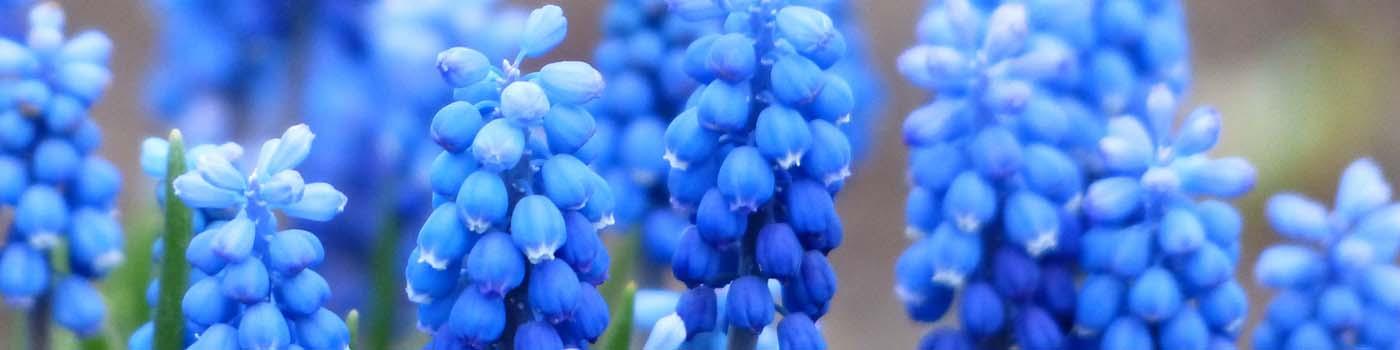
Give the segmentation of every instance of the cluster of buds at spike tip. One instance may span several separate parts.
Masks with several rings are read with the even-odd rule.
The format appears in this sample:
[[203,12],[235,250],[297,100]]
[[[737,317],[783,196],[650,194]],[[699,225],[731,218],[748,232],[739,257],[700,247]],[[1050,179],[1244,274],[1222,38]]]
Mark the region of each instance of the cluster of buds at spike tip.
[[[101,279],[124,260],[122,230],[113,213],[122,178],[116,167],[96,153],[102,136],[97,124],[88,113],[91,107],[109,87],[111,79],[108,63],[113,47],[111,40],[100,31],[88,30],[69,37],[64,34],[65,14],[56,3],[44,2],[29,10],[27,35],[22,42],[0,37],[0,216],[12,217],[0,230],[7,238],[0,245],[0,295],[8,305],[32,312],[52,312],[53,321],[83,338],[99,334],[106,316],[106,305],[92,282]],[[50,261],[67,261],[67,271],[62,271]],[[53,308],[35,306],[50,301]]]
[[584,348],[597,339],[608,324],[609,309],[596,287],[606,281],[610,258],[597,232],[613,222],[616,200],[607,182],[589,166],[601,156],[595,135],[596,121],[584,105],[600,97],[605,86],[603,75],[586,63],[575,61],[550,62],[537,72],[525,74],[519,70],[522,60],[545,54],[565,39],[567,22],[560,7],[549,5],[534,10],[525,21],[516,58],[494,67],[482,52],[459,46],[439,53],[437,66],[444,80],[457,89],[456,100],[438,111],[429,127],[432,138],[443,149],[430,168],[434,208],[419,232],[416,246],[405,266],[407,297],[418,305],[418,327],[432,336],[430,348],[490,348],[513,345],[516,349]]
[[[141,163],[146,174],[158,180],[173,176],[174,196],[193,209],[193,236],[183,257],[164,256],[160,240],[155,243],[155,260],[184,258],[193,268],[181,301],[189,348],[205,349],[262,348],[344,349],[350,343],[349,330],[340,316],[324,307],[331,294],[330,285],[313,269],[324,260],[325,250],[317,235],[301,229],[279,229],[278,213],[287,217],[324,222],[330,220],[346,208],[347,198],[327,182],[307,183],[295,168],[306,159],[315,136],[305,124],[289,128],[282,136],[263,143],[252,171],[239,169],[243,148],[235,143],[193,146],[187,153],[187,173],[166,174],[169,147],[166,140],[151,138],[142,144]],[[149,322],[133,334],[129,342],[131,349],[151,349],[155,328]],[[147,291],[147,301],[154,309],[161,286],[153,281]],[[158,198],[165,197],[158,186]]]

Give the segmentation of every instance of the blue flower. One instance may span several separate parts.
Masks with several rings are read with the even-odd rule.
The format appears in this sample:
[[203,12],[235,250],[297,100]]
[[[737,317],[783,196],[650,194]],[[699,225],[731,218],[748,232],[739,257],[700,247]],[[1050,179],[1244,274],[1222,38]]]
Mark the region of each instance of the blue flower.
[[[843,233],[834,197],[849,174],[853,155],[847,133],[841,126],[850,121],[852,91],[842,76],[828,70],[846,54],[845,39],[825,7],[810,7],[784,1],[768,3],[724,3],[709,1],[668,1],[672,12],[700,24],[726,16],[723,33],[706,33],[694,38],[678,59],[681,70],[698,85],[686,103],[671,107],[667,113],[675,116],[663,136],[666,159],[671,167],[666,183],[673,206],[693,211],[692,226],[682,233],[672,263],[674,275],[691,288],[689,295],[723,288],[731,300],[731,325],[756,335],[775,321],[772,314],[773,295],[755,299],[770,279],[782,285],[783,305],[789,312],[777,326],[778,342],[807,349],[825,345],[813,323],[827,310],[836,290],[836,277],[825,255],[840,244]],[[694,341],[722,336],[726,327],[711,325],[684,302],[677,310],[687,327],[686,337]],[[803,312],[806,326],[794,319]]]
[[[916,26],[918,44],[897,57],[897,69],[913,83],[936,93],[934,101],[910,112],[903,125],[903,138],[911,148],[906,235],[915,241],[895,264],[896,292],[913,319],[932,323],[944,315],[954,294],[961,288],[963,329],[930,332],[928,347],[959,347],[955,333],[1025,348],[1097,347],[1118,348],[1156,343],[1154,334],[1138,323],[1117,322],[1129,313],[1155,324],[1168,320],[1200,294],[1220,295],[1214,316],[1231,317],[1235,311],[1225,289],[1236,263],[1230,252],[1238,246],[1238,213],[1218,202],[1194,203],[1197,196],[1237,197],[1252,188],[1255,170],[1240,158],[1214,160],[1203,155],[1219,141],[1219,115],[1207,107],[1189,115],[1173,133],[1175,95],[1184,89],[1189,77],[1181,10],[1177,2],[1116,1],[1109,4],[1066,4],[1045,1],[1015,2],[961,0],[932,4]],[[1207,334],[1180,336],[1180,344],[1204,344],[1217,336],[1233,338],[1235,333],[1212,330]],[[801,22],[804,32],[824,33],[825,22]],[[1087,271],[1087,279],[1077,288],[1073,271]]]
[[[1268,305],[1268,318],[1254,331],[1255,343],[1268,348],[1312,348],[1385,347],[1395,344],[1392,336],[1379,336],[1368,327],[1400,321],[1384,310],[1395,310],[1400,301],[1394,290],[1400,283],[1400,274],[1393,261],[1400,247],[1400,238],[1394,234],[1400,213],[1391,202],[1392,191],[1378,163],[1364,158],[1353,162],[1343,172],[1333,208],[1330,212],[1320,203],[1297,193],[1281,193],[1269,198],[1266,215],[1273,227],[1287,242],[1268,247],[1260,254],[1254,272],[1256,282],[1280,292]],[[1241,290],[1211,296],[1212,307],[1201,314],[1208,321],[1219,324],[1220,313],[1232,316],[1243,311]],[[1340,337],[1345,331],[1363,335],[1359,337]]]
[[[552,5],[534,10],[524,24],[516,58],[496,67],[487,65],[480,50],[460,46],[439,53],[438,67],[447,83],[458,87],[457,100],[442,108],[430,127],[441,150],[429,171],[435,193],[433,209],[421,226],[414,250],[405,265],[406,295],[419,306],[418,327],[433,336],[432,346],[450,348],[490,348],[510,345],[518,349],[585,347],[599,337],[608,323],[608,307],[594,287],[606,280],[609,258],[597,231],[610,223],[619,202],[606,181],[589,166],[591,145],[598,138],[600,126],[584,106],[603,95],[604,76],[586,63],[569,61],[547,64],[540,72],[525,74],[519,70],[525,58],[541,56],[564,39],[567,23],[560,8]],[[526,310],[531,317],[517,318],[516,310]]]
[[[65,12],[55,3],[30,4],[20,1],[5,9],[17,29],[27,29],[26,35],[0,37],[0,90],[4,103],[0,110],[0,210],[13,214],[5,232],[8,238],[0,247],[0,295],[6,303],[28,312],[51,312],[57,324],[84,338],[99,334],[106,316],[106,306],[92,283],[97,282],[124,260],[122,229],[113,212],[122,179],[114,166],[96,154],[101,131],[87,113],[111,84],[112,75],[107,66],[114,45],[101,31],[91,30],[69,35],[64,33]],[[66,260],[66,264],[51,267],[49,256],[64,251],[66,255],[52,258]],[[28,22],[16,12],[22,9],[28,9]],[[52,308],[34,308],[47,299]]]
[[[346,208],[347,197],[327,183],[305,183],[296,167],[306,160],[316,135],[305,124],[290,127],[281,137],[264,142],[254,169],[245,171],[234,165],[243,150],[235,144],[193,146],[188,151],[189,171],[183,174],[166,174],[155,165],[166,163],[165,140],[149,139],[143,144],[142,165],[152,177],[175,176],[175,194],[195,211],[198,232],[191,240],[185,258],[196,270],[182,300],[183,310],[191,334],[199,338],[191,346],[216,348],[233,344],[243,347],[270,347],[339,348],[349,344],[348,330],[340,317],[324,308],[332,293],[328,282],[312,269],[324,261],[326,253],[320,239],[310,232],[296,229],[279,230],[274,209],[290,217],[319,221],[329,220]],[[150,291],[159,288],[153,280]]]

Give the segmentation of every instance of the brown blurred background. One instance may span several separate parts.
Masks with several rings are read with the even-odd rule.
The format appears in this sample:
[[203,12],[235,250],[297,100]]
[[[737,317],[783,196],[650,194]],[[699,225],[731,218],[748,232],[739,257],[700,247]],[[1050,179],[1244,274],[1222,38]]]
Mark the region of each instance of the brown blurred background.
[[[1260,248],[1275,237],[1260,217],[1261,202],[1271,193],[1288,188],[1330,201],[1339,169],[1356,157],[1375,156],[1391,173],[1390,179],[1400,178],[1400,122],[1400,0],[1230,0],[1226,1],[1187,1],[1196,80],[1190,102],[1215,104],[1225,115],[1224,145],[1215,153],[1244,156],[1254,161],[1260,175],[1258,188],[1239,203],[1247,218],[1245,251],[1238,278],[1253,290],[1251,263]],[[832,349],[911,349],[927,327],[909,322],[890,291],[892,263],[905,246],[902,215],[906,153],[897,132],[904,113],[925,102],[928,94],[909,85],[894,73],[893,58],[912,41],[912,26],[924,5],[922,0],[854,0],[873,40],[874,64],[888,85],[889,96],[874,148],[839,201],[848,231],[846,245],[832,255],[842,284],[834,308],[824,322]],[[167,128],[153,123],[141,101],[154,41],[152,15],[146,3],[138,0],[59,0],[69,12],[70,28],[102,28],[115,40],[114,85],[93,114],[106,131],[103,152],[123,169],[127,184],[123,208],[126,214],[144,210],[148,185],[136,162],[139,140]],[[557,57],[588,60],[597,38],[596,20],[604,0],[558,0],[570,17],[570,37]],[[1266,295],[1254,289],[1252,310],[1257,316]],[[547,1],[516,1],[530,7]]]

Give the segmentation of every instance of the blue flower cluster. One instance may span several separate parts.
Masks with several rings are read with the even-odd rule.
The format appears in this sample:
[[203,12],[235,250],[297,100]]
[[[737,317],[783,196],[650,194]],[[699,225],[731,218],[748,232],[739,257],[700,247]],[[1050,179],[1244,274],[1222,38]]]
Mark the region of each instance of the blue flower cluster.
[[[673,275],[691,288],[681,296],[675,311],[684,324],[687,338],[695,339],[716,331],[738,339],[757,334],[776,319],[775,308],[785,311],[775,329],[784,349],[825,349],[825,342],[814,322],[825,314],[836,291],[837,280],[826,254],[840,245],[844,233],[833,199],[849,175],[852,152],[848,137],[838,126],[849,121],[855,104],[851,86],[829,69],[846,55],[847,42],[830,17],[820,10],[779,1],[672,0],[667,2],[675,15],[692,20],[723,19],[723,32],[700,37],[687,48],[681,69],[702,84],[666,129],[664,158],[672,165],[667,178],[672,204],[693,213],[692,226],[685,227],[672,260]],[[717,289],[727,289],[725,317],[719,317]],[[781,282],[781,305],[769,291],[769,280]]]
[[911,148],[909,179],[913,186],[906,205],[907,235],[915,241],[895,263],[896,292],[915,321],[935,322],[950,310],[955,295],[961,290],[961,329],[933,329],[921,348],[955,349],[977,343],[992,348],[1014,345],[1027,349],[1065,349],[1069,341],[1061,322],[1074,316],[1074,257],[1080,227],[1076,209],[1087,176],[1069,152],[1090,142],[1076,125],[1097,123],[1093,113],[1070,113],[1053,91],[1035,85],[1059,80],[1078,59],[1055,35],[1032,32],[1027,4],[1009,3],[982,8],[963,0],[934,4],[919,23],[919,44],[899,56],[899,70],[919,86],[937,91],[938,99],[910,113],[903,126],[905,141]]
[[1329,212],[1324,205],[1297,193],[1285,193],[1272,196],[1267,205],[1267,217],[1276,231],[1290,242],[1266,248],[1260,256],[1254,272],[1257,283],[1279,291],[1267,307],[1265,319],[1253,331],[1254,349],[1391,349],[1400,343],[1396,330],[1400,328],[1400,269],[1394,261],[1400,249],[1400,207],[1392,202],[1392,189],[1385,179],[1379,166],[1368,158],[1352,162],[1342,174],[1333,209]]
[[603,75],[586,63],[569,60],[547,64],[536,73],[523,74],[519,67],[525,58],[542,56],[564,40],[568,24],[560,7],[549,5],[531,11],[520,34],[518,56],[497,68],[481,52],[459,46],[439,53],[437,66],[444,80],[457,89],[456,100],[438,110],[429,128],[433,139],[443,150],[430,168],[435,208],[424,222],[405,268],[408,298],[419,305],[418,327],[433,336],[430,349],[495,348],[498,344],[518,349],[583,348],[598,338],[609,323],[609,308],[596,287],[606,280],[610,258],[597,230],[612,222],[615,199],[606,181],[586,164],[598,159],[603,148],[595,143],[596,121],[583,105],[601,96],[605,85]]
[[[683,109],[687,100],[700,84],[684,72],[685,49],[696,38],[717,32],[717,21],[693,22],[675,16],[666,10],[666,2],[661,0],[623,0],[610,2],[603,18],[604,39],[596,48],[594,60],[609,83],[609,92],[590,108],[599,117],[596,137],[604,149],[595,163],[616,193],[619,205],[616,216],[618,230],[639,229],[646,266],[664,268],[670,261],[687,220],[684,213],[672,208],[666,191],[665,180],[669,166],[662,157],[665,147],[663,136],[670,119]],[[643,272],[644,278],[655,277]]]
[[907,201],[908,235],[916,241],[895,263],[896,291],[913,319],[929,323],[941,319],[959,293],[961,328],[935,329],[924,338],[921,348],[942,349],[1019,347],[1024,349],[1101,348],[1199,348],[1229,344],[1243,315],[1244,293],[1231,277],[1238,258],[1240,217],[1227,203],[1194,199],[1201,196],[1235,198],[1253,187],[1254,169],[1241,158],[1211,159],[1202,155],[1218,141],[1219,115],[1208,107],[1192,112],[1174,133],[1176,96],[1190,82],[1180,4],[1174,1],[1015,2],[951,0],[932,5],[917,27],[920,44],[899,56],[899,70],[915,84],[938,92],[937,100],[912,112],[904,123],[904,139],[911,147],[910,178],[913,188]]
[[1092,226],[1081,239],[1080,266],[1089,273],[1081,287],[1074,324],[1076,333],[1109,348],[1142,348],[1154,345],[1169,349],[1232,346],[1245,316],[1247,304],[1243,289],[1233,279],[1239,257],[1242,220],[1235,208],[1222,201],[1200,197],[1231,198],[1242,196],[1253,188],[1256,170],[1245,159],[1235,157],[1212,159],[1204,154],[1218,143],[1221,122],[1219,114],[1212,107],[1201,107],[1188,114],[1173,134],[1175,97],[1165,85],[1159,85],[1147,96],[1145,118],[1126,116],[1110,119],[1106,135],[1100,141],[1100,154],[1110,175],[1088,185],[1082,204],[1082,213]]
[[[191,240],[184,258],[195,268],[181,303],[187,326],[190,349],[283,348],[322,349],[345,349],[349,343],[349,330],[339,315],[322,307],[332,294],[328,282],[312,269],[323,261],[326,252],[316,234],[300,229],[279,230],[277,212],[288,217],[327,222],[343,210],[348,198],[328,183],[306,183],[295,168],[306,159],[315,136],[306,125],[297,125],[263,144],[252,172],[246,175],[235,163],[243,152],[237,144],[195,146],[188,151],[189,172],[176,176],[173,182],[176,196],[195,211],[194,229],[198,232]],[[162,139],[147,139],[142,146],[141,166],[148,175],[161,179],[177,174],[165,174],[168,144]],[[130,337],[131,349],[150,349],[155,327],[149,322]],[[147,302],[154,306],[160,286],[153,282],[148,289]],[[163,257],[158,248],[156,259],[181,257]]]
[[113,44],[104,33],[90,29],[69,37],[64,34],[65,14],[55,2],[33,6],[28,15],[28,34],[22,42],[0,37],[0,213],[11,212],[0,256],[0,296],[11,306],[36,312],[51,312],[55,322],[85,338],[100,332],[106,311],[101,296],[92,284],[123,261],[122,228],[112,215],[122,179],[115,166],[95,153],[101,141],[101,130],[88,114],[91,106],[103,95],[112,80],[108,66]]

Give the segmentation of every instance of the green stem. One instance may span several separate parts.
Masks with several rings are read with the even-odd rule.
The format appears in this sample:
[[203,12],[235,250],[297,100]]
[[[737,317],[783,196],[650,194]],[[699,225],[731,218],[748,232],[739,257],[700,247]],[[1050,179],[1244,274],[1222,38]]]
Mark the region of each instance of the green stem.
[[182,258],[186,255],[186,248],[192,235],[192,212],[175,194],[173,183],[174,178],[186,172],[183,138],[178,130],[172,130],[169,139],[167,174],[164,184],[165,190],[165,217],[164,258],[160,265],[159,286],[159,297],[156,310],[154,350],[178,350],[184,348],[184,322],[181,306],[181,299],[189,278],[189,267]]
[[110,348],[109,340],[105,331],[85,339],[81,340],[80,347],[83,350],[106,350]]
[[[367,327],[364,348],[371,349],[388,349],[392,328],[393,312],[396,304],[395,295],[396,288],[389,287],[402,285],[402,281],[395,277],[395,259],[397,251],[399,221],[394,203],[394,191],[386,191],[384,213],[381,217],[383,221],[378,231],[371,262],[371,303],[368,308]],[[391,190],[395,187],[391,184],[384,187]]]

